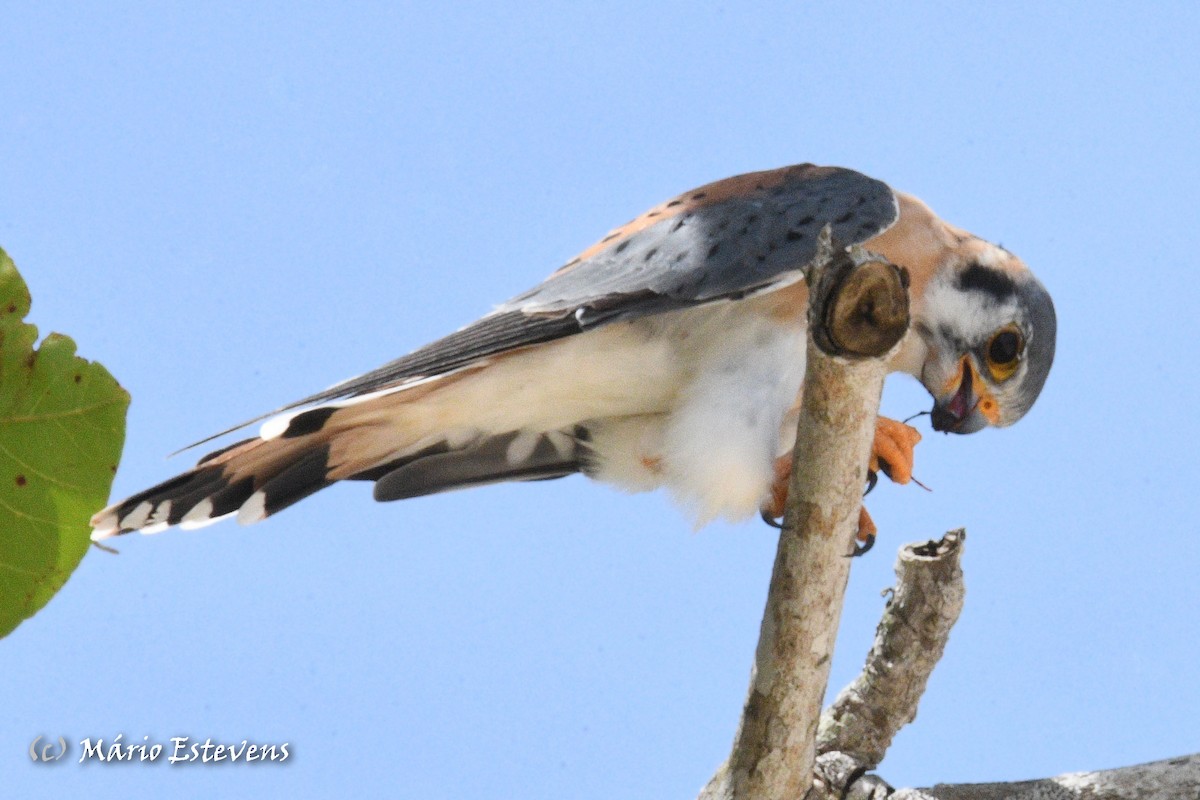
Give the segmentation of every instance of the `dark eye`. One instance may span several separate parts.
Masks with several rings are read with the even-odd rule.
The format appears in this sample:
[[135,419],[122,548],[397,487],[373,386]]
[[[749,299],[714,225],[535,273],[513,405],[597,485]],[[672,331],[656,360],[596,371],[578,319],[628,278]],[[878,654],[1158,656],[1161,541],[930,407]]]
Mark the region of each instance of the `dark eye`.
[[1012,328],[1006,328],[995,333],[987,345],[986,356],[988,366],[995,380],[1002,381],[1009,377],[1015,372],[1023,344],[1021,334]]
[[989,347],[989,360],[999,364],[1006,364],[1016,359],[1020,342],[1018,335],[1011,331],[1004,331],[995,336],[992,340]]

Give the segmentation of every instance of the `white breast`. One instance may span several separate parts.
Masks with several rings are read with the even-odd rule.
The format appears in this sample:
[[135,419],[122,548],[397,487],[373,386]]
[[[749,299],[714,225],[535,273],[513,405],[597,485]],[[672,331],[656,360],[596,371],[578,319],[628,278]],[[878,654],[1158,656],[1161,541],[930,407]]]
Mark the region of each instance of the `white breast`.
[[773,478],[773,462],[777,454],[790,448],[794,429],[780,433],[786,416],[798,395],[804,375],[805,339],[803,328],[753,313],[735,303],[665,316],[661,334],[671,345],[676,357],[690,366],[664,412],[598,420],[591,425],[596,461],[592,476],[636,492],[665,485],[701,525],[715,518],[743,519],[756,513],[767,497]]

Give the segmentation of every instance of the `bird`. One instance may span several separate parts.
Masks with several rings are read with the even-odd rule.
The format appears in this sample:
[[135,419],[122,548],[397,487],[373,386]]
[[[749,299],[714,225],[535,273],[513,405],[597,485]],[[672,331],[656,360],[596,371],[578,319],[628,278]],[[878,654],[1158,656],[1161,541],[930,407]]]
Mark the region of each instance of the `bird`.
[[[260,421],[259,434],[207,454],[192,469],[97,512],[91,520],[93,541],[131,532],[155,533],[172,526],[196,529],[229,517],[254,524],[340,480],[370,481],[376,501],[390,501],[501,482],[555,479],[578,473],[630,492],[665,488],[698,526],[713,520],[781,515],[805,374],[807,290],[802,276],[824,234],[839,247],[862,246],[908,272],[911,326],[888,360],[888,371],[913,375],[932,395],[931,425],[935,431],[963,434],[1014,424],[1028,412],[1043,388],[1054,358],[1057,319],[1049,292],[1016,255],[942,220],[922,201],[852,169],[802,164],[726,178],[674,196],[612,231],[532,288],[503,303],[472,324],[376,369],[196,443],[200,445]],[[900,483],[910,479],[915,429],[880,417],[871,462]]]

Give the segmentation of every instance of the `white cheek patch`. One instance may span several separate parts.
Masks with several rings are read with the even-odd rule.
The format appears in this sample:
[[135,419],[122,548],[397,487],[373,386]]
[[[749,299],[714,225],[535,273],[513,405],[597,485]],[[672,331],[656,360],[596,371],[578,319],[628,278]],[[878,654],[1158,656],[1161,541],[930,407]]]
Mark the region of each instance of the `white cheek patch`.
[[1016,298],[999,303],[992,298],[977,291],[964,291],[957,286],[953,278],[943,275],[932,282],[926,292],[924,306],[920,314],[920,320],[938,337],[944,329],[949,332],[956,340],[972,344],[982,343],[996,330],[1017,317]]

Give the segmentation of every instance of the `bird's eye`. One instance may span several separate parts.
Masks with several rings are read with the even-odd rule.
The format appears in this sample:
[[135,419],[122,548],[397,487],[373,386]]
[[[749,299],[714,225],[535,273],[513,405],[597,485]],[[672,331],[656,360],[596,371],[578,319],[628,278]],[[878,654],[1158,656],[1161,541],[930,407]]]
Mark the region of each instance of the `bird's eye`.
[[985,355],[988,367],[994,380],[1002,381],[1012,376],[1018,365],[1024,344],[1022,337],[1019,331],[1013,327],[1006,327],[995,333],[988,343]]

